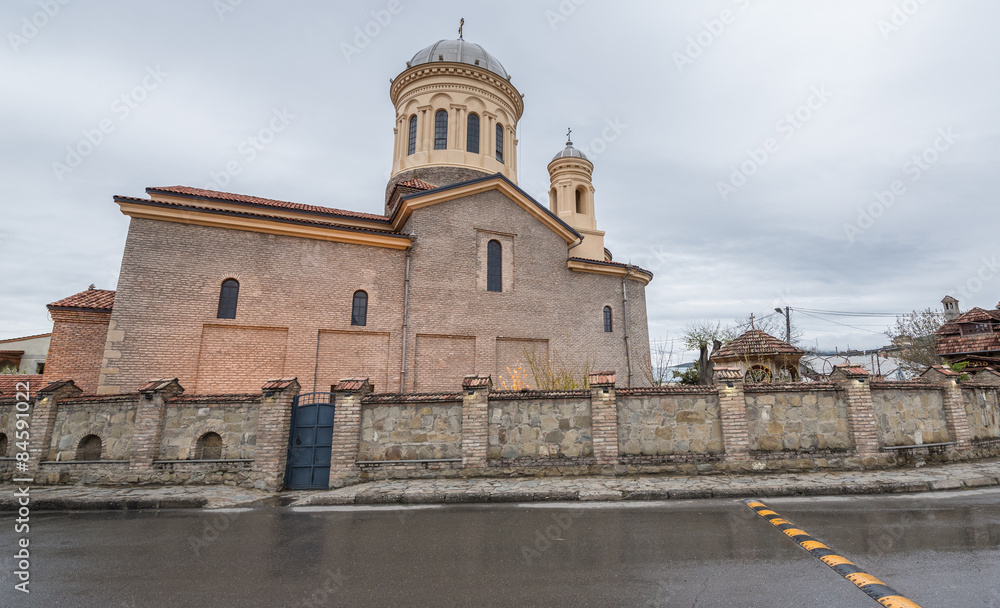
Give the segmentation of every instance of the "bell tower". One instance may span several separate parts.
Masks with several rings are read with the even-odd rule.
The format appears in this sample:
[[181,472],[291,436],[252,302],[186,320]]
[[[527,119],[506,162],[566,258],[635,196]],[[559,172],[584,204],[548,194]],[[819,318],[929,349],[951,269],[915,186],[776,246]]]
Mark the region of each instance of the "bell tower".
[[550,175],[550,210],[584,237],[583,242],[569,251],[571,256],[586,259],[608,261],[604,246],[604,232],[597,229],[594,199],[595,190],[592,183],[593,164],[584,153],[574,147],[573,142],[569,139],[570,131],[565,149],[558,153],[548,165],[548,171]]

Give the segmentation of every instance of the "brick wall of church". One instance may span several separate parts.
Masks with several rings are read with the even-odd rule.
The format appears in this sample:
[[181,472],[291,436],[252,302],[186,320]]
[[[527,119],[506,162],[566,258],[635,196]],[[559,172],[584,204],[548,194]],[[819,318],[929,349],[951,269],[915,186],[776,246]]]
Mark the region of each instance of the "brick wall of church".
[[[400,390],[405,251],[133,218],[127,240],[102,370],[100,393],[132,392],[151,379],[176,376],[191,394],[240,393],[256,389],[262,377],[298,377],[305,392],[328,389],[342,377],[368,377],[380,393]],[[492,191],[415,210],[403,232],[416,234],[412,253],[409,326],[407,337],[406,392],[450,391],[468,372],[503,373],[509,364],[529,368],[526,353],[543,351],[537,362],[551,361],[553,371],[569,371],[581,381],[588,371],[626,368],[621,277],[569,271],[566,241],[500,192]],[[649,352],[643,285],[629,280],[633,386],[648,385]],[[480,276],[487,242],[493,237],[505,243],[504,293],[487,292]],[[216,319],[221,282],[234,277],[240,284],[236,319]],[[352,296],[357,289],[368,292],[367,326],[351,326]],[[603,307],[613,308],[614,332],[603,332]]]
[[98,388],[101,360],[104,353],[111,312],[83,311],[50,311],[53,322],[53,329],[43,377],[45,381],[53,381],[71,379],[86,393],[93,394]]
[[[103,393],[132,392],[150,379],[175,376],[193,394],[258,391],[261,378],[292,376],[300,378],[305,392],[327,390],[341,378],[364,373],[378,385],[398,388],[398,361],[388,354],[398,352],[402,319],[404,252],[387,249],[133,218],[127,239],[112,319],[112,333],[104,363]],[[236,278],[240,284],[236,319],[216,319],[221,282],[228,278]],[[367,326],[351,327],[352,298],[357,289],[369,294]],[[320,357],[317,366],[317,339]]]
[[[461,379],[461,369],[506,376],[506,366],[519,362],[530,373],[524,357],[518,357],[516,339],[548,341],[552,369],[571,371],[582,380],[587,372],[608,369],[627,370],[624,339],[622,282],[620,277],[574,272],[567,268],[567,243],[501,192],[490,191],[416,210],[404,229],[417,235],[413,250],[409,349],[416,349],[418,361],[410,357],[407,388],[417,392],[451,390]],[[633,386],[648,386],[649,380],[640,368],[650,366],[644,288],[638,281],[628,281],[633,363]],[[504,247],[505,292],[487,292],[478,279],[485,254],[484,243],[495,237]],[[610,305],[615,321],[612,333],[603,332],[603,308]],[[535,351],[537,346],[529,343],[521,347],[521,353]],[[628,378],[622,370],[619,377]]]

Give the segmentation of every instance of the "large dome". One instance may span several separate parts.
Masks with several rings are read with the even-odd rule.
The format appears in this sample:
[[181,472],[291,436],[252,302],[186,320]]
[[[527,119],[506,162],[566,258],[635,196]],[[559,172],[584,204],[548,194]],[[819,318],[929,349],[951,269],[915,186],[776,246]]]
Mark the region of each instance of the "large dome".
[[500,62],[485,50],[482,46],[460,39],[458,40],[441,40],[417,52],[407,65],[410,67],[439,61],[463,63],[481,67],[510,81],[510,76]]

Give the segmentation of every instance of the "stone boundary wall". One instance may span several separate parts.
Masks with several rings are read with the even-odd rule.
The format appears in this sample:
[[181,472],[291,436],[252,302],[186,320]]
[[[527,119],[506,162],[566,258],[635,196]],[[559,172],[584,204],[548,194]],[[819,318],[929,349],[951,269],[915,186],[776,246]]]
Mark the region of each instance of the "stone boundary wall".
[[[929,374],[920,381],[874,382],[859,368],[839,365],[826,383],[745,385],[738,370],[716,368],[713,387],[616,388],[614,372],[592,373],[588,389],[568,391],[493,391],[489,374],[466,376],[459,392],[427,394],[373,394],[367,378],[343,379],[334,389],[335,416],[330,483],[331,488],[375,479],[650,474],[719,474],[836,469],[856,470],[1000,456],[1000,387],[961,382],[946,373]],[[148,484],[226,484],[277,490],[283,486],[293,401],[300,389],[296,378],[266,381],[258,394],[187,396],[176,380],[155,380],[131,395],[86,396],[70,381],[52,383],[37,393],[33,402],[30,473],[43,483]],[[193,460],[197,439],[209,430],[223,437],[222,460]],[[75,452],[84,434],[100,435],[105,449],[100,462],[79,462]],[[0,432],[9,428],[13,401],[0,399]],[[10,479],[14,462],[0,459],[0,479]]]

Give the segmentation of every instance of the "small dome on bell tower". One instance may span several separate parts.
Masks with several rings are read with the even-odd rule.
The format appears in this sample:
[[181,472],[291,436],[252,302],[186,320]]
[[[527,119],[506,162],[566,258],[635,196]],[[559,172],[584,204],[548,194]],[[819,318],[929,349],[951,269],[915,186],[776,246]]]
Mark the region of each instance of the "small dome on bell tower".
[[566,147],[556,155],[548,165],[550,177],[550,210],[584,237],[584,241],[572,249],[569,254],[574,257],[597,260],[605,260],[607,256],[604,247],[604,232],[597,229],[595,206],[595,190],[592,183],[593,164],[583,152],[574,147],[569,130]]

